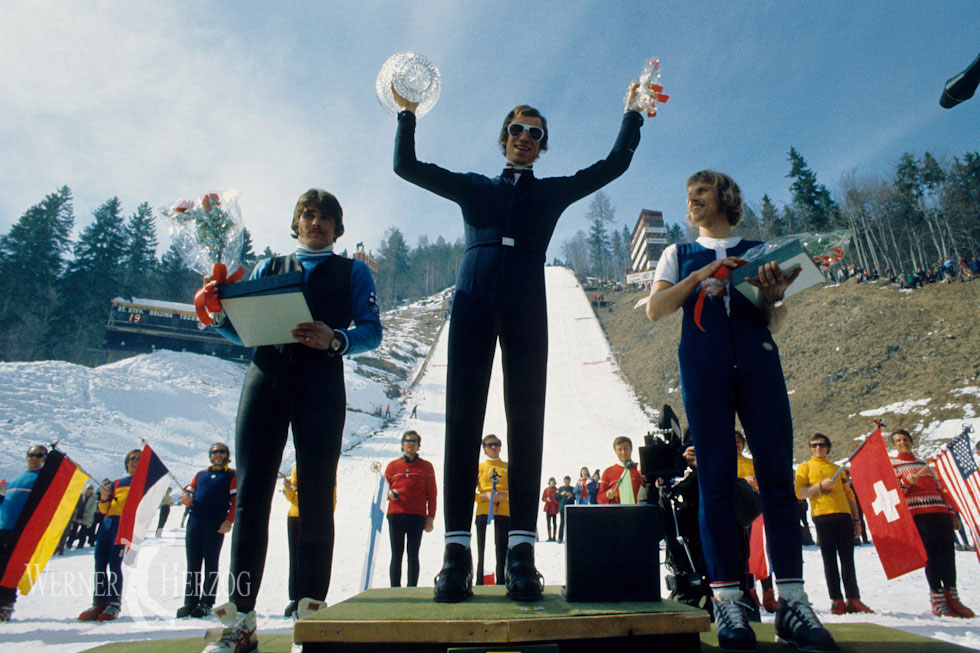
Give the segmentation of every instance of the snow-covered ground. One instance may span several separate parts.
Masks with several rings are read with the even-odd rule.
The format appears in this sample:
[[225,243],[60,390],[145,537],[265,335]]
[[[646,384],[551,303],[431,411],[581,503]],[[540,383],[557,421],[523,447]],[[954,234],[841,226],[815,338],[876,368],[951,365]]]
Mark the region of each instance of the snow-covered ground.
[[[91,370],[54,362],[0,365],[0,477],[8,478],[22,469],[22,453],[30,443],[60,438],[62,448],[96,476],[119,476],[123,454],[145,436],[180,479],[205,466],[207,445],[214,440],[232,441],[234,415],[243,371],[239,366],[208,357],[160,352]],[[576,476],[581,466],[604,467],[613,462],[612,438],[628,434],[637,444],[652,424],[621,375],[584,293],[568,270],[548,267],[550,355],[543,477]],[[179,509],[173,512],[161,538],[147,539],[135,569],[126,569],[123,614],[118,621],[98,625],[78,623],[74,618],[91,603],[91,548],[53,558],[32,593],[18,600],[13,622],[0,625],[0,650],[80,651],[105,642],[202,635],[211,620],[175,620],[172,616],[181,603],[184,565],[183,533]],[[379,481],[370,464],[397,458],[400,434],[411,427],[423,436],[421,455],[432,462],[440,475],[443,467],[446,337],[444,328],[417,383],[408,389],[402,403],[387,399],[377,368],[347,362],[348,397],[351,403],[339,473],[338,536],[328,603],[334,604],[357,593],[369,534],[369,504]],[[819,552],[814,546],[805,549],[805,575],[810,595],[825,622],[870,621],[980,649],[980,620],[941,620],[929,614],[928,591],[921,571],[888,582],[871,545],[855,551],[863,599],[877,615],[831,617]],[[257,608],[261,632],[287,632],[292,624],[280,615],[287,602],[286,500],[277,494],[270,526],[270,550]],[[386,330],[386,350],[377,356],[417,371],[427,353],[412,329],[410,316],[417,307],[404,311],[398,327]],[[980,608],[980,566],[974,553],[957,553],[959,588],[965,603]],[[442,523],[437,519],[435,532],[423,536],[421,585],[430,585],[441,563]],[[542,542],[537,548],[538,565],[549,585],[564,582],[563,547]],[[484,432],[506,433],[499,366],[495,368]],[[388,534],[383,531],[372,581],[375,587],[387,586]],[[388,423],[370,414],[380,405],[391,405],[394,419]],[[221,567],[227,569],[230,538],[226,538]],[[293,452],[287,450],[282,469],[287,470]],[[408,416],[414,405],[419,406],[416,419]],[[944,425],[942,432],[955,430],[955,424]],[[428,303],[436,311],[441,297]]]

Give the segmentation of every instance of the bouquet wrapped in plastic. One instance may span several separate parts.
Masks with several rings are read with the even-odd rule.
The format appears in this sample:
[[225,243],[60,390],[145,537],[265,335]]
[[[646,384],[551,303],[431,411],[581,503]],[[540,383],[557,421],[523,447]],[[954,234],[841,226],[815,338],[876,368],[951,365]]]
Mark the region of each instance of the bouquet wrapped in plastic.
[[[169,233],[172,243],[187,266],[203,275],[209,275],[220,285],[235,282],[245,274],[241,264],[241,254],[244,242],[244,228],[238,203],[239,193],[233,190],[220,192],[209,192],[187,199],[181,199],[162,209],[162,214],[170,223]],[[194,298],[199,319],[206,325],[214,321],[208,313],[218,313],[221,309],[216,294],[207,293],[203,287]]]
[[649,59],[640,77],[633,81],[639,85],[633,103],[629,103],[629,95],[625,100],[626,108],[646,113],[647,117],[655,117],[657,113],[657,105],[668,102],[669,96],[663,93],[664,89],[660,83],[660,63],[658,57]]

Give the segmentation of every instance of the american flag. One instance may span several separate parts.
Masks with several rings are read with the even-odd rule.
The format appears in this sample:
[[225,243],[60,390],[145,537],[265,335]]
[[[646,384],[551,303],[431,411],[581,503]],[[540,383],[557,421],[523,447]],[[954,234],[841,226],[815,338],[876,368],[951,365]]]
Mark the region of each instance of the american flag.
[[[980,472],[973,458],[968,429],[964,429],[962,433],[949,442],[934,458],[936,468],[943,483],[953,499],[962,522],[969,529],[974,544],[980,544]],[[980,545],[976,554],[980,560]]]

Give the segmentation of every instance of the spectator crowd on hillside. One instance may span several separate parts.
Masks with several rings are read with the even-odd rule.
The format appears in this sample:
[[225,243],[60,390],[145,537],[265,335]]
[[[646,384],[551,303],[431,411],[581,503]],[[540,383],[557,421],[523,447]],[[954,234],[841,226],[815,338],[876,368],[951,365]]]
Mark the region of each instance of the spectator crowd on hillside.
[[951,258],[934,262],[926,268],[920,268],[906,272],[897,272],[888,266],[883,274],[873,267],[865,268],[859,265],[838,265],[827,273],[831,282],[841,283],[854,278],[858,283],[885,279],[905,289],[912,289],[939,282],[950,283],[955,281],[968,282],[980,277],[980,260],[975,256],[961,256],[958,261]]

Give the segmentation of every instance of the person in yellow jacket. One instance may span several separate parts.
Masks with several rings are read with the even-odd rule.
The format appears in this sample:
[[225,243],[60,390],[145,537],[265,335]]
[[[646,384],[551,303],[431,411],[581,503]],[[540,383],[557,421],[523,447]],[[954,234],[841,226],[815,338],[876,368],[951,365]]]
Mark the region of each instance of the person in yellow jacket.
[[[282,492],[290,504],[287,516],[287,535],[289,554],[289,567],[288,592],[289,602],[284,612],[284,617],[291,617],[295,614],[299,598],[296,580],[298,573],[296,566],[297,562],[296,549],[296,544],[298,540],[299,518],[297,482],[297,467],[293,465],[289,477],[283,476],[283,485]],[[335,483],[333,502],[333,507],[335,512],[337,500],[337,487]]]
[[[832,605],[831,614],[858,613],[873,613],[861,600],[856,577],[853,555],[854,540],[860,533],[860,523],[855,495],[849,485],[844,484],[841,474],[834,477],[840,467],[827,459],[832,445],[828,437],[821,433],[815,433],[810,440],[812,458],[798,466],[795,477],[795,487],[798,498],[809,500],[823,560],[825,576]],[[841,593],[842,577],[844,585],[844,597]],[[838,557],[841,565],[838,570]]]
[[501,441],[496,435],[490,434],[483,438],[483,448],[487,459],[480,463],[475,497],[476,505],[477,564],[476,569],[476,584],[483,585],[484,554],[487,524],[492,501],[493,507],[493,520],[496,561],[495,570],[497,583],[502,583],[504,577],[510,519],[510,512],[508,486],[508,467],[506,462],[500,459]]
[[744,453],[746,445],[745,437],[741,432],[736,430],[735,435],[736,448],[737,454],[736,458],[737,466],[737,477],[743,479],[757,492],[759,491],[758,484],[755,477],[754,463],[752,459],[745,456]]

